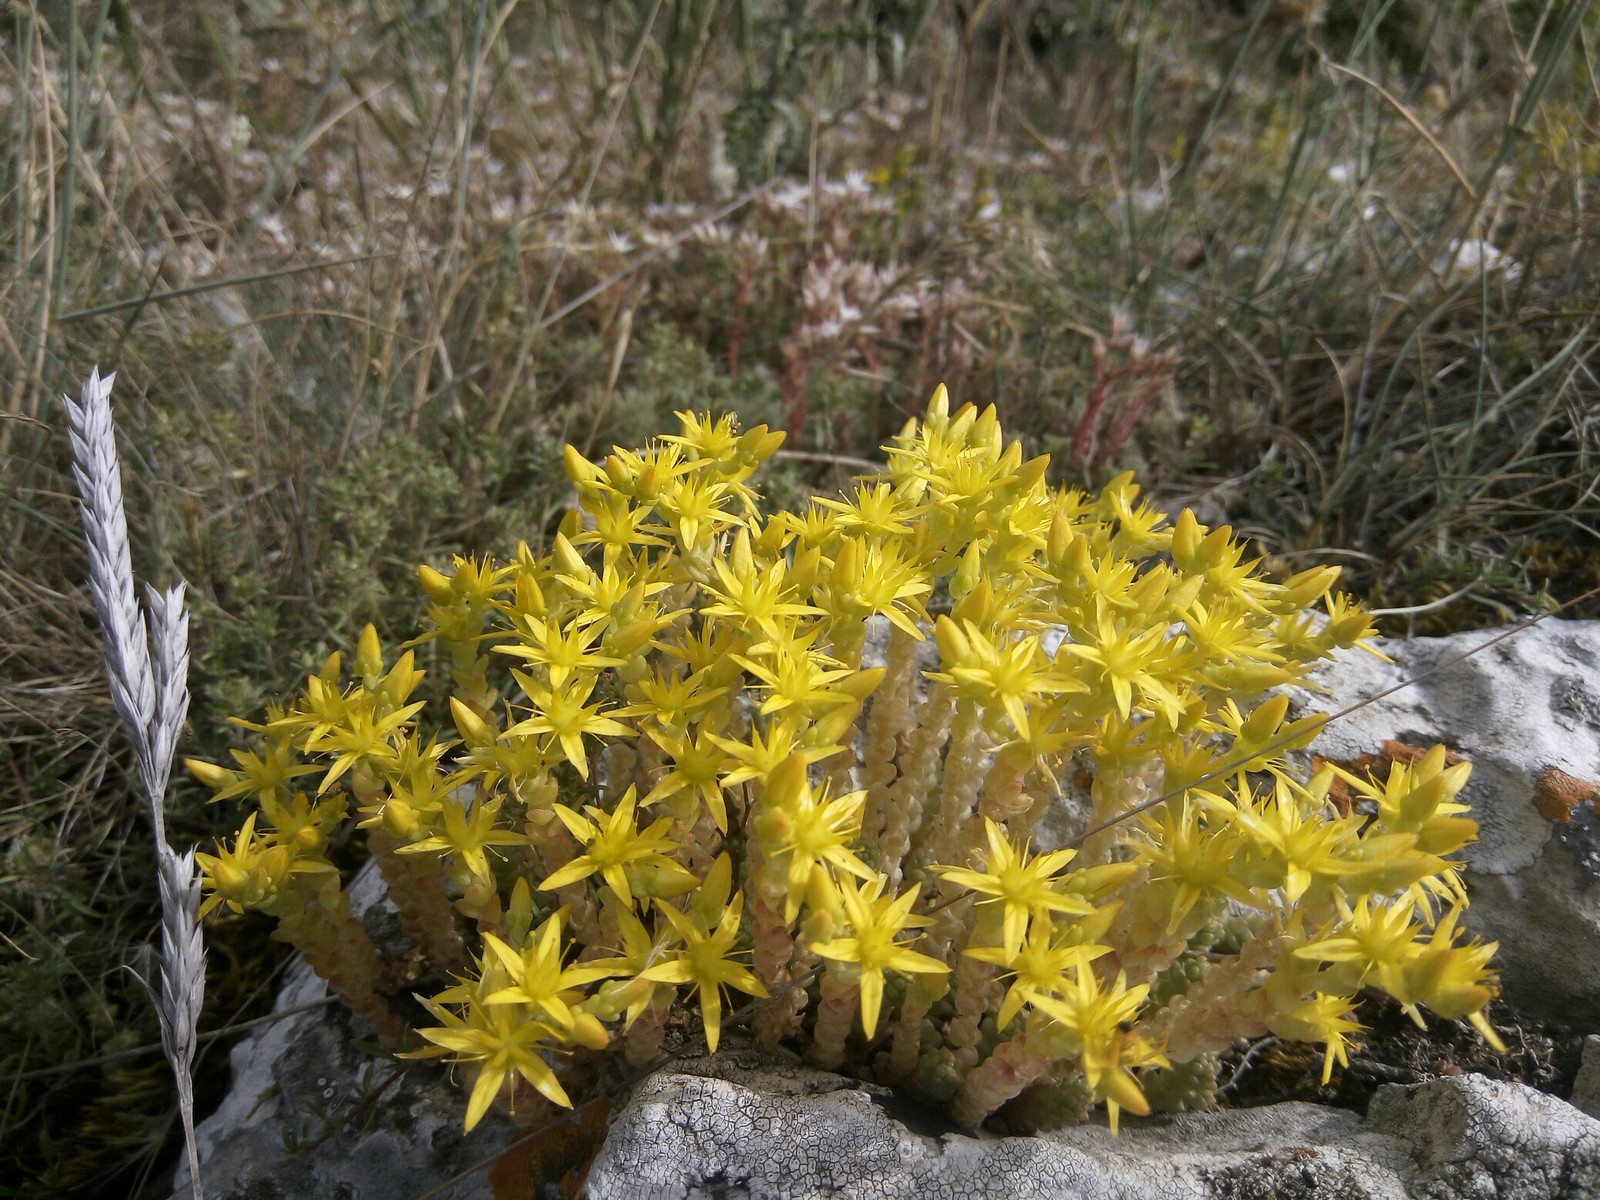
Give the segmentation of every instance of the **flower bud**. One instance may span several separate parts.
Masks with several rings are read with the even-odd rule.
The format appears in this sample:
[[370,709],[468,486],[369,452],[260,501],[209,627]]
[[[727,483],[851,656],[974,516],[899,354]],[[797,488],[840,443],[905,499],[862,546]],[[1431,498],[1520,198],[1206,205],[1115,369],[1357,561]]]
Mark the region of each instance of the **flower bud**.
[[419,580],[425,594],[430,601],[438,605],[446,605],[453,599],[452,579],[426,564],[421,564],[418,569]]
[[184,761],[185,769],[202,784],[215,790],[220,790],[235,782],[238,777],[237,773],[202,760],[187,757]]
[[606,476],[601,470],[582,456],[571,444],[563,446],[563,464],[566,475],[574,487],[580,491],[591,490],[597,485],[606,482]]
[[383,804],[382,823],[385,830],[398,841],[407,842],[415,840],[420,830],[420,822],[414,809],[404,801],[396,797],[391,797]]
[[451,711],[457,728],[467,746],[474,749],[482,747],[492,746],[496,738],[496,732],[493,726],[457,697],[451,695],[450,702]]
[[555,540],[553,554],[554,563],[562,573],[583,579],[592,574],[588,565],[565,534],[557,533]]
[[326,839],[322,832],[316,825],[306,824],[296,829],[286,843],[298,855],[313,856],[319,854],[326,844]]
[[225,899],[244,903],[250,887],[250,873],[224,858],[216,858],[208,872],[214,890]]
[[294,852],[291,846],[277,845],[266,850],[258,857],[256,871],[260,872],[259,886],[265,889],[274,889],[287,879],[294,862]]
[[572,1040],[589,1049],[598,1051],[606,1048],[610,1042],[610,1035],[598,1018],[591,1013],[579,1010],[573,1014],[573,1024],[568,1033]]
[[374,624],[368,623],[364,627],[360,635],[354,662],[354,672],[371,686],[383,670],[381,646]]

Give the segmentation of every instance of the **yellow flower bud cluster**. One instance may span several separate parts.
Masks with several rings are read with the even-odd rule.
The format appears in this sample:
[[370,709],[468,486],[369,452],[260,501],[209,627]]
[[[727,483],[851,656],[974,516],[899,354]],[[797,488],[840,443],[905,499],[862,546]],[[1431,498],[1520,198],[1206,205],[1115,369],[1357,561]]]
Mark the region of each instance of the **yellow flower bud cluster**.
[[[468,1127],[519,1080],[559,1105],[581,1062],[618,1039],[631,1062],[649,1063],[681,1002],[691,1004],[714,1051],[733,995],[749,998],[756,1034],[894,1083],[939,1080],[953,1116],[972,1125],[1045,1074],[1074,1070],[1110,1113],[1149,1111],[1139,1076],[1268,1032],[1325,1045],[1327,1072],[1347,1055],[1362,989],[1386,991],[1410,1011],[1472,1020],[1489,1040],[1490,946],[1466,944],[1458,931],[1465,895],[1452,859],[1476,829],[1455,800],[1467,772],[1436,751],[1378,781],[1303,773],[1292,758],[1318,729],[1266,693],[1372,632],[1323,567],[1274,583],[1226,528],[1205,530],[1187,510],[1169,523],[1124,475],[1096,494],[1048,486],[1044,462],[1005,442],[994,410],[951,409],[943,388],[887,449],[886,469],[844,495],[765,515],[751,481],[783,435],[683,412],[678,433],[592,463],[568,447],[564,464],[578,500],[546,553],[420,569],[429,626],[390,667],[369,628],[346,679],[336,655],[287,708],[270,711],[234,768],[190,764],[219,797],[256,802],[236,842],[204,858],[210,906],[262,907],[305,936],[309,876],[328,877],[328,833],[355,807],[412,936],[441,961],[467,932],[471,964],[425,1005],[424,1050],[474,1066]],[[431,726],[415,694],[420,650],[447,660],[454,694]],[[1077,823],[1064,845],[1034,850],[1033,822],[1051,804]],[[1224,950],[1207,934],[1224,914],[1246,918],[1250,935]]]

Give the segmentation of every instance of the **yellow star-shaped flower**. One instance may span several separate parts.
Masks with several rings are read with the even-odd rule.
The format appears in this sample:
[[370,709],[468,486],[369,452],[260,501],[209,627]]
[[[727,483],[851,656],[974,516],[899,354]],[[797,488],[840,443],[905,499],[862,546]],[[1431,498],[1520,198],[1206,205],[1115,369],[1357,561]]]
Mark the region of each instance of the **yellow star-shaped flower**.
[[659,901],[659,910],[682,940],[683,946],[672,960],[646,970],[639,978],[674,984],[689,984],[697,989],[709,1053],[715,1053],[719,1042],[722,1010],[721,987],[727,986],[757,997],[765,998],[768,992],[747,967],[733,959],[742,911],[743,893],[737,895],[723,912],[714,929],[708,930],[704,922]]
[[1029,921],[1034,915],[1055,912],[1073,915],[1088,915],[1094,911],[1093,904],[1057,889],[1056,873],[1077,855],[1069,848],[1035,856],[1028,855],[1028,841],[1013,845],[997,823],[985,816],[986,837],[990,846],[985,871],[949,866],[935,866],[946,881],[989,897],[979,903],[1003,905],[1003,944],[1007,954],[1014,957],[1019,950]]
[[853,935],[818,942],[810,947],[819,957],[857,965],[859,973],[860,1006],[863,1028],[869,1038],[875,1033],[884,991],[884,970],[893,970],[905,973],[938,973],[950,970],[946,964],[894,941],[904,931],[931,924],[930,918],[911,914],[921,886],[917,885],[898,897],[880,895],[886,879],[879,875],[861,887],[849,876],[839,878],[839,896]]

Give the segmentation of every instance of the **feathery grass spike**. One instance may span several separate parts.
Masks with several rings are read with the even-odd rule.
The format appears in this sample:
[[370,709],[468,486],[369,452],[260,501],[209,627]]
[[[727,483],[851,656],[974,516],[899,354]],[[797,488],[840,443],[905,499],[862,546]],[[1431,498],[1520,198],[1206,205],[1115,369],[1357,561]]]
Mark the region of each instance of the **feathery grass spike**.
[[90,584],[103,636],[112,699],[135,751],[136,767],[149,804],[156,847],[158,890],[162,917],[159,989],[148,987],[157,1008],[162,1043],[176,1080],[193,1195],[200,1200],[202,1187],[194,1127],[192,1068],[205,985],[205,955],[198,916],[201,903],[201,880],[193,849],[179,856],[168,843],[165,824],[165,793],[188,706],[188,623],[181,582],[163,594],[149,587],[143,612],[136,599],[110,396],[115,375],[101,376],[96,368],[82,389],[78,403],[64,395],[90,567]]

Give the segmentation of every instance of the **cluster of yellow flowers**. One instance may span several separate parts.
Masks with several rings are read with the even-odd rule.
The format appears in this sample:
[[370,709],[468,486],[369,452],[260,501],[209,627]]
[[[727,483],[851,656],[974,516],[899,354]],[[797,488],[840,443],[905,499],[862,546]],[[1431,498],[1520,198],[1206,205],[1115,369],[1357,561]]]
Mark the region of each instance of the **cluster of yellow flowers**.
[[[235,842],[203,857],[208,906],[265,909],[351,1005],[393,1043],[416,1041],[385,995],[384,965],[352,917],[325,853],[331,830],[356,815],[410,935],[457,982],[427,1000],[421,1054],[446,1054],[476,1070],[467,1127],[521,1079],[558,1105],[593,1054],[616,1040],[642,1066],[696,1007],[707,1047],[716,1050],[730,993],[748,997],[756,1037],[934,1098],[971,1126],[1033,1082],[1077,1080],[1110,1111],[1149,1112],[1140,1076],[1267,1033],[1326,1045],[1325,1080],[1360,1028],[1352,1015],[1364,987],[1477,1026],[1489,1041],[1490,947],[1464,943],[1457,926],[1466,895],[1451,859],[1476,830],[1455,799],[1467,772],[1436,751],[1378,782],[1295,766],[1319,719],[1287,720],[1286,700],[1268,692],[1372,634],[1367,616],[1330,590],[1337,571],[1319,567],[1278,583],[1262,577],[1226,528],[1206,531],[1187,510],[1169,524],[1123,476],[1095,495],[1047,486],[1044,463],[1005,443],[993,409],[950,411],[943,388],[888,449],[887,469],[847,495],[764,517],[749,482],[783,435],[683,412],[680,433],[592,464],[568,447],[565,467],[579,498],[548,553],[420,570],[430,628],[387,668],[375,631],[363,633],[349,681],[336,654],[288,707],[269,711],[233,768],[189,763],[218,796],[255,801]],[[415,652],[423,646],[450,665],[452,730],[422,731]],[[1052,805],[1063,845],[1036,853],[1029,836]]]

